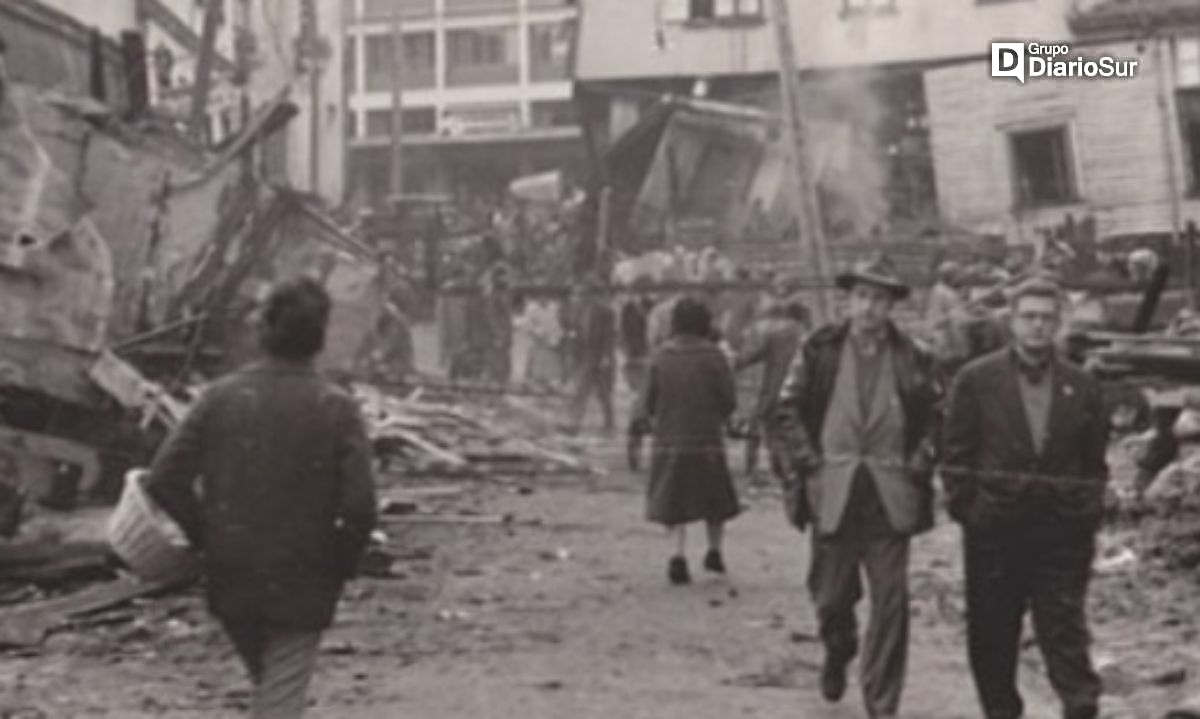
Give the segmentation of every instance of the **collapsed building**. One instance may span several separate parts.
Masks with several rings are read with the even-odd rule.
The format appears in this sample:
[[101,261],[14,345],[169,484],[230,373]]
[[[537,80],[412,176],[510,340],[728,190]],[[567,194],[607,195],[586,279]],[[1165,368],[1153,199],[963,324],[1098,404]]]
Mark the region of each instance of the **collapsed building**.
[[284,93],[262,107],[240,133],[213,152],[204,151],[153,119],[128,124],[99,102],[10,82],[0,64],[0,237],[0,468],[0,482],[9,505],[24,499],[68,502],[78,490],[111,496],[125,467],[144,461],[154,438],[141,430],[171,425],[185,409],[192,388],[209,376],[246,360],[253,351],[253,309],[272,281],[304,273],[321,279],[336,300],[325,369],[351,371],[378,324],[383,278],[373,250],[343,228],[317,199],[261,180],[250,158],[258,144],[282,127],[296,111]]

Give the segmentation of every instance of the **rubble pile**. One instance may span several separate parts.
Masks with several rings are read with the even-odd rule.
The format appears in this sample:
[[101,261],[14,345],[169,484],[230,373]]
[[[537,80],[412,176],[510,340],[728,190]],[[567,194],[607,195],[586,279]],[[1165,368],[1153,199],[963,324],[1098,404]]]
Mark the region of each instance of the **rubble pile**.
[[525,475],[548,471],[559,473],[590,473],[593,469],[575,454],[548,446],[548,440],[528,438],[529,428],[500,416],[500,412],[477,403],[424,400],[419,389],[404,398],[393,396],[369,385],[356,385],[353,391],[361,404],[371,440],[385,472],[399,472],[406,476],[454,476]]

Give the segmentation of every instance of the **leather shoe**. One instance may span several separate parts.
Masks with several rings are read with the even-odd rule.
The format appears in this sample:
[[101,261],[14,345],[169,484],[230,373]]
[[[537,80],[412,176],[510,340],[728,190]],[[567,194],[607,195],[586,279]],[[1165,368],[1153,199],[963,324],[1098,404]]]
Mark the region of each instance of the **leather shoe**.
[[721,552],[715,549],[711,549],[706,553],[703,564],[705,569],[711,572],[721,574],[726,573],[726,569]]
[[670,559],[668,567],[668,578],[671,584],[676,585],[682,585],[690,583],[690,574],[685,557],[680,556],[675,556]]

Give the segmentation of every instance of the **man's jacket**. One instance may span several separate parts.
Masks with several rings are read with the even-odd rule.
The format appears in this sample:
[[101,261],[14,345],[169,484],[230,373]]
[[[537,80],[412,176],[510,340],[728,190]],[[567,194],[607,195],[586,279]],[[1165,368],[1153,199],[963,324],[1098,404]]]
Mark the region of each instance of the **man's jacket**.
[[[833,397],[843,350],[849,337],[849,324],[845,323],[820,328],[805,341],[793,361],[781,391],[776,420],[790,450],[790,472],[802,492],[793,501],[793,523],[801,527],[811,519],[823,533],[835,532],[846,509],[849,493],[844,486],[835,493],[810,485],[817,482],[815,470],[824,461],[822,443],[823,426]],[[881,494],[894,493],[901,497],[891,505],[917,508],[914,514],[892,518],[898,532],[908,534],[924,531],[932,525],[932,472],[937,455],[941,385],[932,358],[889,322],[885,340],[891,352],[892,377],[903,420],[903,457],[905,482],[901,485],[882,488]],[[806,511],[813,513],[811,517],[802,516]],[[802,506],[806,498],[811,508]]]
[[1036,451],[1022,397],[1014,351],[1007,348],[984,356],[965,366],[954,382],[950,395],[944,431],[944,466],[941,473],[947,490],[951,516],[966,526],[982,530],[1020,527],[1032,524],[1094,529],[1101,517],[1108,470],[1106,459],[1109,423],[1099,383],[1080,369],[1057,358],[1053,360],[1046,381],[1052,381],[1047,433],[1041,453]]
[[321,378],[310,366],[272,360],[234,373],[211,386],[159,451],[147,482],[150,495],[181,525],[193,543],[204,550],[210,608],[218,617],[250,619],[302,630],[318,630],[330,625],[344,581],[353,574],[377,518],[370,448],[356,400]]

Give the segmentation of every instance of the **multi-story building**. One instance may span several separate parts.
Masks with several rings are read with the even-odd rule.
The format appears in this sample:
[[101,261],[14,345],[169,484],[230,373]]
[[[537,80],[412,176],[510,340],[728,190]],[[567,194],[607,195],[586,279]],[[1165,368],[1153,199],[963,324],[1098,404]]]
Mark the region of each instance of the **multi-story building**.
[[[583,153],[572,101],[572,64],[577,9],[573,0],[346,0],[345,54],[350,172],[353,196],[361,203],[377,204],[385,199],[390,188],[394,94],[401,82],[403,192],[410,193],[434,192],[464,196],[495,195],[515,177],[542,170],[578,167]],[[403,66],[397,70],[394,43],[398,27],[402,36]],[[394,17],[397,7],[401,12],[398,24]]]
[[[805,92],[802,111],[809,116],[816,172],[829,236],[868,239],[879,231],[922,232],[938,219],[937,193],[924,78],[927,69],[988,57],[991,40],[1026,36],[1055,41],[1071,37],[1066,17],[1072,0],[789,0],[793,44]],[[779,103],[778,56],[771,0],[588,0],[583,7],[576,74],[580,101],[598,157],[637,123],[650,120],[663,92],[777,110]],[[769,149],[752,161],[744,150],[733,153],[749,166],[737,173],[705,172],[722,164],[708,161],[744,141],[723,130],[700,143],[693,132],[681,146],[672,148],[671,184],[677,193],[727,197],[726,203],[691,202],[687,196],[667,202],[646,192],[631,202],[639,218],[672,215],[681,220],[710,220],[717,224],[721,241],[735,245],[743,241],[741,228],[762,209],[784,224],[793,214],[794,190],[788,186],[792,175],[781,164],[787,153]],[[746,234],[777,239],[781,231]],[[771,256],[771,247],[749,255]]]

